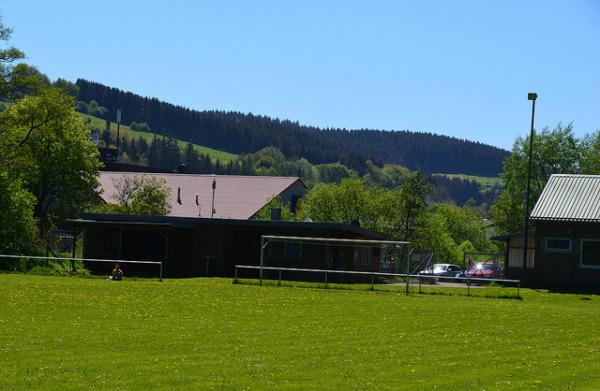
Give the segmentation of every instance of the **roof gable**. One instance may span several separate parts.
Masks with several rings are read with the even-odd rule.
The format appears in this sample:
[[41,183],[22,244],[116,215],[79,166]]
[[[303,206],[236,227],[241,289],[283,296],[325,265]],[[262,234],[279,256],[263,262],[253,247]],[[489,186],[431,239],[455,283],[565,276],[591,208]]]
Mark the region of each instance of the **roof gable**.
[[[304,186],[298,177],[237,176],[233,175],[207,175],[185,174],[110,172],[100,172],[100,183],[102,190],[101,198],[108,203],[115,203],[116,186],[123,177],[144,176],[151,176],[164,178],[167,186],[171,191],[169,199],[171,207],[170,216],[191,217],[211,217],[212,199],[213,195],[212,182],[216,180],[216,187],[214,201],[215,213],[214,217],[224,219],[249,219],[275,197],[279,195],[297,182]],[[178,202],[178,188],[180,192],[181,203]],[[196,195],[198,195],[198,204],[196,204]]]
[[531,220],[546,221],[566,221],[589,222],[600,222],[600,175],[553,174],[550,178],[543,190],[530,216]]

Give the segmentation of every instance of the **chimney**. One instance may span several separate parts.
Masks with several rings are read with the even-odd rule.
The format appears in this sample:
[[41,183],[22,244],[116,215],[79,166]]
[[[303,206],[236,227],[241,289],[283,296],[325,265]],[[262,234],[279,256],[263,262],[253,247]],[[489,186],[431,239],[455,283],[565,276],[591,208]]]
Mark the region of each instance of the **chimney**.
[[276,221],[280,221],[281,219],[281,208],[271,208],[270,210],[271,216],[271,220]]

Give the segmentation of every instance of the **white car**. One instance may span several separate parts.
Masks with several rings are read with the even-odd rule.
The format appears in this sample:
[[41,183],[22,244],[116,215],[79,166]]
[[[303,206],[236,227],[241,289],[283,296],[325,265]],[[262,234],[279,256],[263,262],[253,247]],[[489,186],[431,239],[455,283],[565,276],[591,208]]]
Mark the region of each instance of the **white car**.
[[435,264],[430,267],[419,272],[419,275],[427,276],[446,277],[460,277],[464,273],[461,267],[457,265],[451,264]]

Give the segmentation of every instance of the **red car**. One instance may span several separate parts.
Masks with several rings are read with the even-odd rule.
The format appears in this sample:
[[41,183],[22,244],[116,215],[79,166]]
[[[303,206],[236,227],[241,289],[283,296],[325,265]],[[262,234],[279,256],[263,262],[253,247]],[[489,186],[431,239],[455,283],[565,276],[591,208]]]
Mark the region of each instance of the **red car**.
[[466,275],[467,277],[480,278],[502,278],[503,267],[499,264],[494,262],[477,262],[474,266],[467,270]]

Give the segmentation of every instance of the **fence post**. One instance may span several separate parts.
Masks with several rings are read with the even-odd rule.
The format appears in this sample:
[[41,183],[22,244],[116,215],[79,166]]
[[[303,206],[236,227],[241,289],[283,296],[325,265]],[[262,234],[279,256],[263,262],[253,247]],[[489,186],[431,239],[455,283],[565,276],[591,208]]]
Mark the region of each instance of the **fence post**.
[[470,296],[470,290],[471,280],[468,276],[467,278],[467,296]]
[[235,265],[234,280],[234,282],[238,283],[238,265]]
[[282,274],[282,270],[279,270],[279,273],[278,286],[281,286]]
[[406,290],[405,294],[408,295],[409,293],[409,285],[410,265],[410,254],[409,245],[405,245],[404,248],[405,255],[406,261]]
[[520,298],[520,280],[518,280],[517,285],[517,298]]
[[371,274],[371,290],[374,291],[374,281],[375,275],[373,274]]
[[421,276],[418,276],[419,290],[419,294],[423,293],[422,292],[422,280]]
[[327,290],[328,279],[328,277],[327,279],[328,274],[326,270],[324,276],[325,287]]
[[159,273],[159,281],[162,282],[163,280],[163,264],[164,263],[160,262]]

